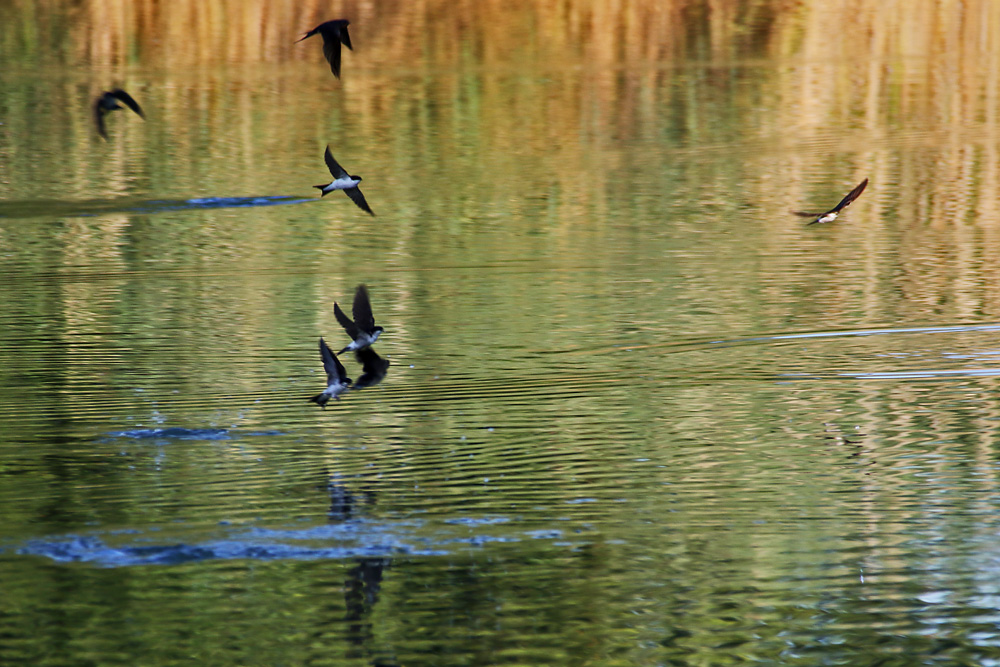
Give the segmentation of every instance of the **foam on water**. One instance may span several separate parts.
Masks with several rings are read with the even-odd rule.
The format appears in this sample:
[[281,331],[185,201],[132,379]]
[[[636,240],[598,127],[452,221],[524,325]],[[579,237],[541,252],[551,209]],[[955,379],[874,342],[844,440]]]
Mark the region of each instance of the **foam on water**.
[[262,561],[340,559],[364,557],[423,556],[449,554],[457,546],[476,547],[492,543],[559,538],[564,534],[558,530],[532,530],[503,534],[489,534],[484,527],[510,523],[511,518],[495,517],[491,520],[448,521],[444,523],[460,528],[440,526],[429,535],[423,521],[378,522],[359,520],[281,529],[238,526],[229,528],[222,524],[223,535],[212,538],[156,543],[150,532],[133,529],[56,536],[33,539],[13,548],[18,555],[45,557],[55,562],[72,562],[89,563],[102,567],[128,567],[144,565],[176,565],[195,561],[248,559]]

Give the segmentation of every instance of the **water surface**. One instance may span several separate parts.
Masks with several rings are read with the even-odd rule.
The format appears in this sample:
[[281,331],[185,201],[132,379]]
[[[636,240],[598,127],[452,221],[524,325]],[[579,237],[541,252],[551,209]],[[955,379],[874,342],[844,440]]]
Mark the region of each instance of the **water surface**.
[[[833,18],[817,3],[750,13],[662,16],[648,6],[610,14],[608,34],[582,28],[601,18],[572,2],[564,15],[538,7],[407,9],[397,18],[381,2],[358,10],[340,81],[330,76],[317,44],[290,45],[327,10],[278,7],[264,20],[222,3],[229,30],[214,23],[167,55],[143,7],[102,29],[94,2],[76,19],[109,40],[44,49],[62,38],[65,15],[26,16],[1,44],[15,65],[0,71],[0,266],[4,298],[0,327],[0,662],[15,664],[643,664],[991,664],[1000,658],[997,458],[1000,292],[997,288],[997,34],[987,29],[973,47],[959,25],[939,29],[954,40],[915,57],[897,39],[915,26],[881,14]],[[358,284],[368,284],[390,371],[381,382],[319,409],[306,400],[325,386],[316,339],[345,344],[332,304],[348,305]],[[311,185],[330,180],[321,156],[327,143],[349,172],[362,175],[373,219],[338,192],[321,199]],[[108,143],[96,136],[89,113],[91,95],[120,83],[142,103],[147,120],[120,111],[108,118]],[[828,208],[866,176],[871,185],[834,225],[804,226],[788,209]],[[820,52],[822,24],[864,20],[865,41]],[[920,26],[929,3],[914,3],[913,21]],[[361,366],[347,353],[347,373],[357,379]]]

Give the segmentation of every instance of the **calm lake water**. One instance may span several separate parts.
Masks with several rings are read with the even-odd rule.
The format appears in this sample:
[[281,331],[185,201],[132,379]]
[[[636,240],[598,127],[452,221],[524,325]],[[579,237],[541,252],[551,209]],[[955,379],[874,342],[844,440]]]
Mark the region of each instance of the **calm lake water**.
[[[355,19],[340,81],[329,74],[318,37],[292,47],[296,34],[333,15],[285,16],[280,51],[267,57],[162,61],[127,50],[125,61],[3,42],[0,88],[0,663],[42,665],[722,665],[746,663],[804,665],[1000,664],[1000,154],[995,40],[966,55],[981,71],[938,53],[874,52],[876,38],[819,53],[807,14],[760,29],[799,35],[786,50],[750,40],[729,53],[698,45],[715,35],[693,17],[686,52],[667,56],[545,41],[550,30],[573,36],[572,17],[518,31],[527,11],[473,17],[495,28],[452,34],[428,19],[418,43],[394,51],[375,14]],[[349,341],[332,313],[365,282],[384,333],[374,348],[392,364],[382,382],[319,408],[305,399],[325,388],[317,338],[338,349]],[[321,199],[311,185],[330,181],[322,156],[327,143],[349,173],[361,175],[373,219],[337,192]],[[111,113],[105,143],[94,130],[90,106],[95,95],[118,84],[131,92],[147,114]],[[826,210],[865,177],[867,191],[833,224],[808,226],[789,209]],[[23,18],[18,36],[39,21],[43,47],[61,34],[39,18]],[[358,379],[361,366],[345,352],[348,375]]]

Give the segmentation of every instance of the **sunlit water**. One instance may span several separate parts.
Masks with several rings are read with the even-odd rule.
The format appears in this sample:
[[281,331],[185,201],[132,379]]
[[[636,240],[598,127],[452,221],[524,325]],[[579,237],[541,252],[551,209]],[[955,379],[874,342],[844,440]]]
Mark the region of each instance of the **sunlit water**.
[[[3,664],[736,664],[989,664],[1000,655],[1000,466],[997,462],[1000,314],[993,209],[980,187],[996,177],[992,127],[893,114],[805,129],[787,126],[779,83],[790,62],[685,63],[635,72],[596,72],[558,63],[418,72],[408,63],[352,75],[348,53],[341,83],[318,61],[194,72],[132,67],[127,81],[148,117],[109,116],[107,144],[95,136],[89,115],[90,73],[14,71],[1,75],[7,116],[0,130],[0,270],[4,279],[0,329],[0,659]],[[383,335],[375,347],[391,364],[383,381],[320,408],[306,400],[326,386],[316,341],[348,342],[333,315],[334,300],[347,307],[358,283],[367,283]],[[321,156],[327,143],[350,173],[361,173],[373,219],[338,192],[321,199],[311,185],[330,181]],[[865,176],[867,192],[833,225],[805,227],[788,209],[829,207]],[[361,369],[348,352],[342,359],[354,379]]]

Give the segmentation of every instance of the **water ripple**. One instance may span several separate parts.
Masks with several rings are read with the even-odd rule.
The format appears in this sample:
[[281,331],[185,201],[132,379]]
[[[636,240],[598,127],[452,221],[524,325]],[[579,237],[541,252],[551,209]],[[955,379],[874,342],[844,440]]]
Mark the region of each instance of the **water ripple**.
[[286,195],[268,195],[262,196],[227,197],[204,197],[174,200],[166,199],[140,200],[110,200],[57,201],[45,200],[15,201],[0,202],[0,218],[21,219],[43,217],[85,217],[124,212],[134,212],[152,214],[160,212],[195,209],[242,208],[263,207],[298,204],[317,201],[317,199]]
[[492,543],[528,540],[555,540],[564,537],[564,531],[531,529],[505,533],[489,532],[490,528],[511,523],[511,518],[494,516],[484,519],[453,519],[435,527],[432,535],[420,534],[426,522],[412,520],[391,522],[356,520],[297,528],[276,529],[256,527],[235,527],[220,538],[197,541],[154,544],[154,538],[145,532],[133,529],[83,535],[68,535],[30,540],[13,550],[20,555],[44,557],[56,562],[81,562],[103,567],[128,567],[154,564],[174,565],[196,561],[219,560],[250,560],[267,561],[366,558],[379,557],[444,555],[461,546],[477,547]]

